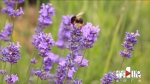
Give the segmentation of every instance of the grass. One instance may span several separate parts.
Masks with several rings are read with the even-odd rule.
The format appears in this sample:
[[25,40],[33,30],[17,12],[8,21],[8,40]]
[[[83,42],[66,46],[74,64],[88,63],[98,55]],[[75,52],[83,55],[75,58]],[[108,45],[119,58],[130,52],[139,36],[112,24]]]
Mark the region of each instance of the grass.
[[[138,44],[134,47],[134,51],[132,54],[132,58],[130,59],[126,59],[122,67],[122,70],[125,70],[126,67],[129,66],[134,70],[141,70],[142,74],[142,84],[146,84],[150,83],[150,75],[149,71],[150,71],[149,65],[150,65],[149,59],[150,54],[149,49],[150,51],[150,40],[149,36],[150,36],[149,30],[150,24],[150,6],[149,8],[150,2],[148,1],[121,1],[116,0],[110,1],[103,1],[96,0],[92,1],[86,0],[81,1],[77,0],[65,0],[61,1],[57,0],[51,0],[51,2],[55,8],[56,12],[56,14],[53,18],[53,24],[46,29],[45,32],[51,32],[55,41],[58,39],[57,33],[61,22],[62,16],[63,15],[70,15],[79,13],[80,11],[84,11],[83,20],[84,18],[84,24],[86,24],[86,22],[91,22],[95,25],[99,25],[101,30],[97,41],[92,49],[87,50],[85,56],[89,61],[89,67],[80,69],[77,76],[78,78],[83,80],[83,84],[100,84],[100,80],[103,76],[103,74],[108,72],[110,71],[114,71],[119,69],[122,59],[120,55],[119,56],[119,51],[123,49],[121,45],[123,43],[125,35],[125,32],[134,32],[138,29],[141,36],[138,39]],[[30,19],[29,16],[21,18],[25,21],[21,24],[28,25],[25,27],[26,26],[19,27],[15,26],[13,38],[13,42],[20,41],[22,46],[21,51],[21,55],[22,57],[18,64],[14,64],[12,73],[18,74],[19,78],[19,82],[15,83],[17,84],[21,84],[24,79],[31,56],[35,48],[32,44],[31,46],[32,36],[34,34],[34,30],[36,27],[36,25],[33,26],[30,22],[28,22],[31,18]],[[4,14],[0,14],[0,29],[2,30],[5,19],[5,15]],[[61,49],[56,48],[58,47],[54,47],[53,46],[52,51],[56,54],[62,55],[62,53],[59,53]],[[118,84],[141,84],[136,81],[130,82],[129,80],[126,82],[122,82]],[[42,62],[41,58],[37,56],[37,50],[36,52],[36,56],[38,60],[39,60],[37,65],[34,65],[35,68],[40,66],[41,62]],[[28,4],[28,2],[26,2],[26,7],[25,14],[27,13],[30,8]],[[6,46],[9,44],[7,43],[1,42],[2,46]],[[11,65],[7,64],[7,70],[9,71],[10,66]],[[39,1],[36,6],[36,8],[38,8],[40,3]],[[38,11],[35,12],[37,18],[38,18]],[[15,25],[20,23],[21,22],[15,22]],[[36,18],[35,22],[36,24],[37,19]],[[68,54],[64,53],[64,56]],[[3,64],[1,61],[1,65],[3,66]],[[3,2],[1,1],[0,1],[1,4]]]

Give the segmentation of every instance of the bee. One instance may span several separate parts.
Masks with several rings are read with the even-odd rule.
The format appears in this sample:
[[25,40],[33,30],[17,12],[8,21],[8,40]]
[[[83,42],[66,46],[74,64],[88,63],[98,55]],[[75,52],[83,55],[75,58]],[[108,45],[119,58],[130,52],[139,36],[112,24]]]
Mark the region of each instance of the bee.
[[81,17],[83,14],[83,12],[78,13],[75,17],[74,15],[71,19],[71,22],[74,26],[74,24],[78,23],[81,28],[83,24],[83,19]]

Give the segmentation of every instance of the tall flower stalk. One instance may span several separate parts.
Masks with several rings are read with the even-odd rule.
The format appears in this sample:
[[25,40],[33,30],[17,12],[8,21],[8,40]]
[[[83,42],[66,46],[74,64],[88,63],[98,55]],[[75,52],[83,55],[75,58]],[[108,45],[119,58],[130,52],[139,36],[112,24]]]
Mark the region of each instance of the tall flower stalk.
[[[15,75],[16,76],[12,75],[11,71],[12,73],[12,68],[14,64],[18,63],[18,60],[21,58],[20,53],[20,49],[19,51],[20,46],[19,41],[15,47],[14,43],[12,43],[10,42],[9,46],[5,48],[2,48],[1,52],[2,54],[2,58],[0,59],[6,62],[9,62],[11,64],[10,71],[10,75],[9,73],[6,77],[5,75],[5,81],[8,83],[16,83],[14,82],[18,81],[18,77]],[[14,78],[16,81],[13,81]]]
[[137,41],[136,37],[141,35],[138,33],[138,29],[135,34],[133,33],[126,32],[126,37],[124,38],[125,42],[121,45],[125,48],[124,49],[123,51],[120,51],[120,55],[124,58],[123,59],[121,63],[120,68],[120,70],[122,66],[125,59],[127,58],[131,58],[132,56],[132,51],[134,51],[133,47],[137,44],[138,40]]
[[[1,51],[2,54],[1,61],[5,62],[4,66],[4,70],[6,66],[6,62],[10,62],[11,63],[10,74],[6,76],[5,77],[5,81],[8,83],[16,83],[14,82],[18,81],[18,77],[15,75],[11,74],[12,69],[12,65],[18,62],[18,59],[20,59],[20,52],[17,48],[21,47],[19,45],[19,44],[18,42],[16,47],[13,43],[10,42],[10,45],[5,49],[2,48]],[[23,14],[25,13],[22,11],[22,7],[21,6],[19,10],[16,10],[17,8],[17,4],[22,3],[25,1],[23,0],[4,0],[4,4],[6,5],[6,8],[4,8],[1,10],[3,14],[6,14],[12,17],[18,17],[22,15]],[[14,27],[14,22],[13,20],[13,24],[9,24],[4,27],[4,29],[0,34],[0,40],[7,41],[13,40],[12,39],[12,35]],[[2,78],[2,84],[3,82],[3,76]],[[14,8],[15,5],[15,9]]]
[[[81,81],[79,82],[78,80],[74,80],[74,73],[78,71],[78,68],[88,66],[88,60],[86,59],[84,59],[84,54],[86,53],[82,54],[81,51],[84,51],[89,48],[92,48],[94,44],[97,40],[97,37],[100,30],[98,26],[96,27],[91,24],[93,23],[88,23],[84,26],[79,26],[78,22],[77,24],[73,25],[72,24],[72,28],[70,28],[70,39],[68,40],[69,42],[68,49],[70,50],[69,54],[64,61],[60,62],[59,65],[56,75],[57,79],[56,77],[56,82],[54,83],[58,84],[62,84],[62,83],[64,84],[69,83],[69,84],[73,82],[76,84],[76,83],[80,83],[80,84],[83,82]],[[60,37],[62,37],[61,35]]]
[[[51,47],[54,46],[54,42],[55,43],[52,37],[51,33],[47,34],[42,31],[51,24],[52,24],[52,16],[56,15],[55,14],[55,11],[53,7],[52,8],[52,4],[45,4],[43,3],[41,7],[41,10],[39,11],[40,15],[38,19],[38,26],[35,31],[36,33],[36,35],[33,35],[33,39],[32,43],[36,48],[39,52],[39,55],[42,57],[43,61],[41,64],[41,65],[40,69],[38,69],[35,71],[33,71],[34,75],[35,75],[38,77],[37,80],[38,83],[38,78],[41,78],[39,79],[44,80],[48,79],[44,77],[47,77],[46,74],[47,73],[51,70],[52,64],[52,63],[56,61],[56,60],[51,57],[54,56],[54,58],[57,58],[57,56],[52,54],[51,52],[50,54]],[[31,59],[31,63],[34,63],[35,61]],[[29,71],[31,67],[32,66],[29,66]],[[43,66],[43,70],[41,70],[42,68]],[[29,79],[28,77],[27,79]]]
[[[126,36],[124,40],[126,41],[121,45],[125,48],[124,49],[123,51],[120,51],[120,55],[121,55],[123,59],[119,68],[120,71],[121,69],[125,59],[127,58],[131,58],[132,56],[132,51],[134,50],[133,47],[137,44],[138,40],[137,41],[136,37],[141,35],[137,32],[139,31],[137,29],[136,33],[132,33],[126,32]],[[104,78],[101,79],[101,84],[114,84],[114,81],[120,81],[120,78],[117,77],[115,73],[109,72],[109,73],[104,75]]]

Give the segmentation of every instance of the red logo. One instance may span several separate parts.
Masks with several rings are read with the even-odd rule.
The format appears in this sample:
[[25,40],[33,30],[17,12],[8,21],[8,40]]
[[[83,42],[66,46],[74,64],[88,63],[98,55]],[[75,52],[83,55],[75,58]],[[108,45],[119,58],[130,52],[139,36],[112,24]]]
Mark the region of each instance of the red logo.
[[126,76],[130,75],[131,73],[128,71],[126,71]]

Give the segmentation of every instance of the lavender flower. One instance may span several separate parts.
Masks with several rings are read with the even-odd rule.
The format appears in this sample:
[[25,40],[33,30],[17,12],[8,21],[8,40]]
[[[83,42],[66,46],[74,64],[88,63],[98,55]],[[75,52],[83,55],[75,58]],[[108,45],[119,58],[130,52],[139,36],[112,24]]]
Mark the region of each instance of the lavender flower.
[[10,45],[8,47],[1,50],[2,55],[3,59],[4,59],[8,62],[12,64],[14,64],[18,62],[18,61],[21,57],[20,56],[20,50],[19,49],[20,45],[18,41],[17,46],[14,45],[14,43],[10,42]]
[[31,68],[30,75],[33,76],[35,75],[34,68]]
[[23,0],[4,0],[4,4],[8,7],[7,8],[3,8],[2,11],[2,13],[7,14],[11,16],[17,17],[22,15],[23,14],[25,13],[22,11],[22,7],[20,7],[20,10],[14,10],[14,5],[17,3],[23,3],[25,1]]
[[101,81],[101,84],[112,84],[113,82],[114,81],[119,79],[115,76],[116,75],[111,72],[109,72],[109,73],[104,75],[104,79],[103,77],[100,81]]
[[48,34],[43,33],[45,32],[42,32],[38,33],[38,35],[34,35],[33,37],[34,41],[32,43],[39,51],[39,55],[43,57],[49,56],[48,55],[49,50],[50,51],[52,46],[54,45],[54,41],[51,34],[50,33]]
[[20,80],[18,79],[17,75],[13,75],[13,73],[10,77],[10,75],[5,76],[5,81],[9,84],[14,84],[18,81]]
[[138,29],[135,34],[133,33],[127,33],[129,32],[126,33],[125,42],[121,45],[125,48],[124,51],[120,51],[120,55],[123,57],[131,58],[132,54],[131,51],[133,51],[133,46],[134,48],[135,44],[137,44],[138,39],[137,41],[136,37],[141,35],[138,33]]
[[97,40],[97,36],[98,38],[99,32],[100,30],[98,26],[96,26],[96,27],[91,24],[93,23],[87,23],[82,29],[84,39],[83,37],[83,45],[85,48],[89,48],[93,47],[94,44]]
[[52,24],[52,16],[56,15],[55,14],[55,11],[51,4],[46,4],[45,6],[44,2],[41,7],[43,8],[39,11],[40,15],[38,21],[39,21],[38,24],[38,29],[37,27],[36,32],[39,32],[44,29],[49,25]]
[[6,62],[6,61],[5,57],[1,57],[0,60],[0,61],[5,62]]
[[44,57],[44,61],[43,62],[44,66],[43,67],[46,72],[50,71],[52,68],[53,63],[56,63],[58,59],[58,56],[52,53],[48,53],[48,56],[46,57]]
[[4,4],[7,6],[14,6],[14,4],[18,3],[22,3],[26,0],[4,0]]
[[29,78],[29,82],[33,82],[34,81],[33,78]]
[[84,59],[83,60],[83,56],[75,56],[77,57],[73,60],[78,64],[78,66],[82,67],[86,66],[87,68],[88,64],[88,60]]
[[80,80],[76,79],[74,82],[74,84],[82,84],[82,80]]
[[0,34],[0,40],[7,41],[9,41],[12,33],[13,25],[11,24],[9,24],[5,26],[4,29]]
[[60,48],[64,48],[68,47],[68,41],[71,37],[70,33],[72,28],[72,24],[70,22],[72,16],[62,16],[62,22],[60,26],[60,28],[58,33],[59,39],[56,43],[56,45]]
[[79,28],[78,24],[75,24],[72,30],[71,31],[71,37],[69,41],[70,42],[69,47],[70,50],[74,52],[76,51],[77,52],[82,49],[79,48],[81,48],[81,44],[83,40],[83,34],[80,27]]
[[71,69],[69,69],[68,74],[68,79],[71,80],[73,79],[74,73],[75,72],[77,71],[73,68]]
[[37,69],[35,72],[36,77],[37,76],[42,80],[47,80],[47,79],[49,76],[49,72],[46,72],[42,70]]
[[44,57],[44,63],[43,61],[44,66],[43,67],[45,71],[50,71],[52,68],[52,63],[53,63],[50,57]]
[[0,70],[0,74],[3,74],[3,76],[6,72],[6,70]]
[[59,64],[56,74],[56,79],[55,84],[63,84],[64,81],[66,77],[67,71],[67,65],[65,59],[63,62],[62,60]]
[[37,61],[34,57],[32,60],[31,58],[31,63],[36,64],[37,62]]

